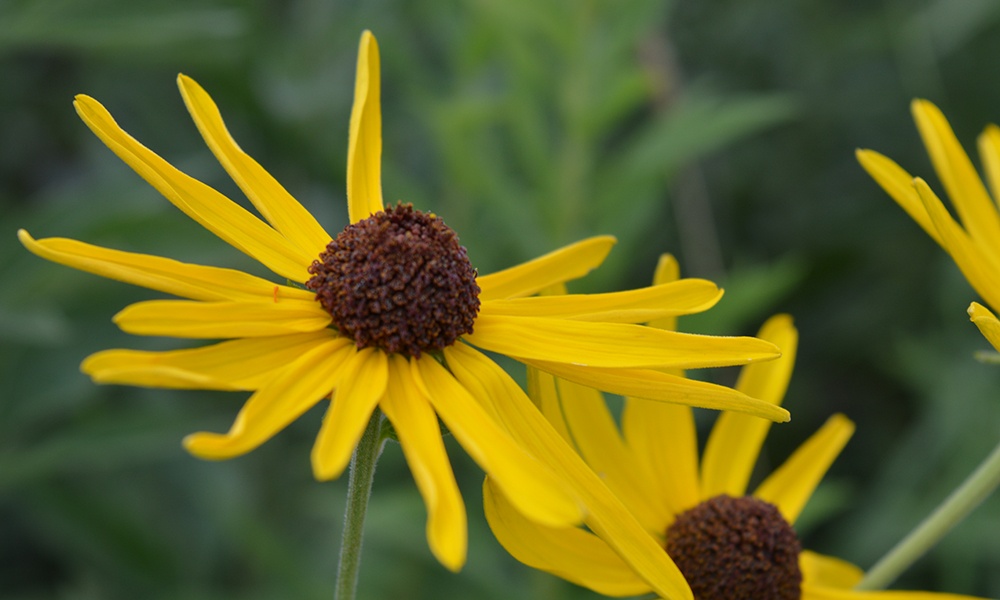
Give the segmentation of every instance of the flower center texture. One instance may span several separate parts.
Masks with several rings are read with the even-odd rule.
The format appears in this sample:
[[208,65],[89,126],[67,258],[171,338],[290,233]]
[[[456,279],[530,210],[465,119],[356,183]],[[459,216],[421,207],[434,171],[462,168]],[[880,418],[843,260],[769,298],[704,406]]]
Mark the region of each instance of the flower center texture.
[[801,596],[802,577],[798,562],[801,546],[793,529],[774,505],[754,498],[721,495],[709,499],[681,514],[667,530],[666,550],[686,578],[697,600],[798,600]]
[[418,358],[423,352],[440,350],[454,343],[461,335],[471,333],[480,304],[476,273],[456,235],[439,217],[413,209],[412,205],[400,203],[350,225],[332,240],[308,270],[313,276],[305,285],[316,293],[317,300],[331,314],[333,322],[342,334],[351,337],[359,349],[373,346],[392,353],[404,353]]

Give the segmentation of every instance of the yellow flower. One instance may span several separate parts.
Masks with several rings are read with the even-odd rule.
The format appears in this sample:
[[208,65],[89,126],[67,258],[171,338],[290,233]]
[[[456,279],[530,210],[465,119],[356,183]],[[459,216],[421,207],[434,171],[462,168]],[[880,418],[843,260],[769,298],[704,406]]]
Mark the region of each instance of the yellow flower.
[[[613,508],[588,504],[587,528],[553,528],[526,519],[489,475],[484,484],[485,514],[498,540],[517,560],[608,596],[631,596],[654,592],[670,600],[752,598],[817,600],[942,599],[961,596],[915,592],[852,592],[863,575],[859,568],[838,559],[802,550],[791,526],[855,429],[853,423],[840,414],[834,416],[758,486],[752,495],[747,495],[748,482],[771,423],[738,413],[720,413],[700,459],[692,410],[687,407],[626,398],[619,427],[600,392],[536,371],[531,374],[529,392],[549,420],[644,528],[653,548],[643,555],[637,548],[616,548],[593,520],[612,515]],[[777,405],[782,402],[795,360],[797,333],[789,316],[780,315],[768,320],[758,335],[778,345],[783,354],[777,361],[747,366],[741,372],[738,389]],[[648,577],[649,554],[669,555],[688,582],[668,594],[650,587]],[[670,257],[664,257],[657,271],[657,283],[676,279],[677,265]],[[673,329],[673,319],[663,319],[654,325]]]
[[[956,222],[942,202],[923,179],[913,177],[893,161],[875,151],[865,149],[856,151],[857,159],[872,177],[953,259],[967,280],[993,310],[1000,310],[1000,215],[997,204],[1000,200],[1000,127],[989,124],[977,140],[987,184],[983,182],[941,111],[928,100],[914,100],[911,106],[913,116],[936,173],[953,205],[961,223]],[[989,310],[975,303],[969,309],[970,315],[990,342],[997,348],[998,340],[988,334],[984,328],[1000,329],[1000,323]]]
[[349,139],[347,190],[350,224],[334,238],[307,211],[232,139],[213,100],[194,80],[182,75],[177,79],[185,103],[208,146],[260,214],[263,221],[213,189],[176,169],[123,131],[99,102],[83,95],[74,102],[80,117],[110,149],[187,215],[276,274],[283,284],[229,269],[182,263],[161,257],[111,250],[64,238],[34,239],[23,229],[18,236],[28,250],[51,261],[183,298],[135,303],[114,316],[115,323],[127,333],[224,341],[197,348],[164,352],[111,349],[87,357],[81,368],[97,382],[169,388],[253,391],[228,433],[194,433],[183,441],[190,453],[206,459],[226,459],[252,451],[325,397],[331,400],[312,453],[313,473],[322,481],[340,476],[371,416],[380,408],[394,428],[428,510],[427,537],[433,553],[447,568],[460,569],[467,551],[465,509],[445,452],[437,418],[529,518],[555,527],[579,523],[583,511],[578,494],[517,442],[491,405],[501,401],[490,390],[452,374],[456,369],[475,370],[494,364],[474,346],[610,391],[708,407],[741,410],[769,419],[788,420],[787,411],[736,391],[664,374],[657,369],[739,364],[776,357],[775,346],[757,339],[683,335],[636,325],[652,318],[705,310],[722,294],[711,282],[691,280],[619,293],[558,297],[529,297],[548,286],[581,277],[601,263],[615,240],[597,236],[500,272],[478,277],[456,236],[438,217],[401,204],[384,208],[380,180],[381,137],[379,56],[375,38],[367,31],[362,35]]

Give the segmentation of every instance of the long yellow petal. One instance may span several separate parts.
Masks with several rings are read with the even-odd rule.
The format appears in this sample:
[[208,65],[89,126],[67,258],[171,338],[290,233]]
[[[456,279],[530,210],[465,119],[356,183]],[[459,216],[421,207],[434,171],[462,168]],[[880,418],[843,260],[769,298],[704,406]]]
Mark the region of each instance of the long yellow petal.
[[593,534],[577,528],[549,528],[525,518],[504,496],[488,476],[483,486],[485,516],[497,540],[513,557],[525,564],[608,596],[631,596],[650,592],[650,586],[602,540]]
[[875,151],[858,149],[856,153],[856,157],[860,164],[868,173],[907,213],[915,221],[939,244],[943,246],[941,239],[920,199],[912,185],[913,177],[890,159]]
[[362,34],[359,46],[354,100],[350,122],[347,170],[347,194],[350,223],[355,223],[383,209],[381,182],[381,157],[382,147],[380,101],[380,60],[377,42],[371,32],[366,30]]
[[315,256],[324,250],[332,238],[308,211],[296,200],[258,163],[240,148],[227,129],[217,106],[207,92],[191,78],[182,74],[178,76],[178,85],[186,105],[195,123],[212,152],[251,202],[269,223],[305,254]]
[[234,247],[254,258],[279,275],[294,281],[306,281],[309,277],[307,268],[315,258],[314,254],[305,253],[268,225],[209,186],[183,173],[135,140],[119,127],[110,114],[99,102],[87,96],[78,95],[74,103],[78,113],[91,130],[117,155],[159,192],[187,215]]
[[122,330],[132,334],[207,339],[225,339],[282,335],[322,330],[331,322],[330,316],[317,302],[310,300],[289,300],[281,302],[208,302],[181,300],[154,300],[132,304],[115,315],[113,320]]
[[979,329],[984,336],[997,351],[1000,352],[1000,322],[993,313],[979,303],[973,302],[969,307],[968,312],[970,319]]
[[559,295],[510,299],[484,302],[480,314],[535,317],[556,317],[580,320],[616,323],[641,323],[673,316],[696,313],[709,309],[721,298],[722,292],[713,282],[697,279],[687,279],[672,283],[627,291],[601,294]]
[[453,571],[458,571],[465,563],[467,552],[467,526],[466,511],[445,450],[437,417],[426,399],[420,393],[411,375],[408,361],[399,355],[391,355],[389,359],[389,371],[387,391],[380,405],[394,428],[406,459],[428,511],[426,534],[431,551],[442,564]]
[[858,567],[841,559],[808,551],[804,551],[800,554],[799,563],[804,585],[830,587],[848,590],[857,585],[863,578],[863,571]]
[[274,377],[274,373],[288,365],[320,343],[336,335],[331,329],[316,332],[273,337],[233,340],[198,348],[161,352],[115,349],[98,352],[87,357],[81,365],[81,370],[92,378],[95,383],[129,385],[160,388],[234,390],[257,390]]
[[162,257],[108,249],[65,238],[49,238],[35,240],[23,229],[18,231],[19,241],[31,252],[50,261],[115,280],[195,300],[214,301],[261,301],[289,299],[310,300],[316,295],[312,292],[284,285],[276,285],[266,280],[236,270],[189,264]]
[[[548,423],[519,387],[502,368],[477,350],[462,344],[457,344],[444,349],[446,362],[461,383],[478,402],[491,402],[502,419],[505,429],[534,456],[543,457],[546,462],[583,500],[588,510],[586,525],[612,547],[654,591],[664,598],[690,600],[692,596],[689,587],[676,566],[653,536],[644,530],[618,498],[612,493]],[[506,498],[512,502],[524,502],[512,496],[510,490],[500,486]],[[525,512],[524,506],[517,504],[518,510]]]
[[777,348],[765,341],[747,337],[727,337],[686,334],[630,324],[599,323],[535,317],[520,317],[480,314],[475,323],[473,333],[463,337],[469,342],[484,349],[516,358],[601,367],[618,368],[662,367],[669,368],[693,368],[734,365],[776,358],[779,354]]
[[985,175],[995,205],[1000,203],[1000,127],[990,123],[985,129],[977,141]]
[[597,236],[574,243],[527,262],[487,275],[477,277],[477,282],[481,289],[479,298],[482,302],[523,297],[532,295],[554,284],[570,281],[584,276],[602,263],[617,240],[611,236]]
[[311,455],[314,475],[320,481],[333,479],[339,476],[347,465],[355,447],[360,439],[371,416],[385,392],[388,380],[388,366],[386,353],[378,349],[366,348],[356,351],[345,363],[339,375],[339,382],[325,417]]
[[770,403],[755,399],[730,388],[648,369],[620,369],[589,367],[538,360],[522,360],[527,364],[562,378],[611,393],[628,396],[716,410],[726,410],[742,412],[779,422],[789,421],[789,411]]
[[[743,496],[760,451],[771,425],[769,421],[741,414],[725,412],[719,415],[707,441],[702,460],[702,494],[705,499],[724,494],[736,497]],[[789,315],[778,315],[769,319],[757,334],[759,338],[770,341],[780,348],[782,355],[778,360],[746,366],[741,372],[736,388],[747,395],[777,405],[781,405],[794,368],[798,334]]]
[[855,425],[843,415],[838,414],[829,418],[823,427],[798,448],[779,468],[774,471],[762,482],[753,495],[758,498],[776,505],[788,522],[793,524],[829,468],[853,434]]
[[245,403],[228,433],[224,434],[201,432],[189,435],[184,440],[184,446],[192,454],[204,459],[217,460],[232,458],[249,452],[264,443],[314,405],[334,387],[343,364],[354,348],[341,337],[318,344],[291,363],[282,373],[265,384]]

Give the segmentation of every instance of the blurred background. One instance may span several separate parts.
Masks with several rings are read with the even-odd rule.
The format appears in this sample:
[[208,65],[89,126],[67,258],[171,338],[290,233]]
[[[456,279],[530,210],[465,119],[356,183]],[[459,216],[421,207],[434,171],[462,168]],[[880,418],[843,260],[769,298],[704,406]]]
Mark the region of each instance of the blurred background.
[[[845,412],[859,429],[809,506],[799,528],[805,546],[869,567],[973,469],[1000,438],[1000,370],[972,359],[986,344],[964,312],[975,295],[948,258],[865,174],[853,158],[857,146],[880,150],[941,191],[908,113],[911,98],[925,97],[940,105],[968,150],[985,124],[1000,120],[1000,82],[981,67],[1000,54],[1000,4],[986,0],[882,0],[878,2],[578,0],[246,1],[0,0],[0,505],[0,597],[14,599],[331,598],[347,480],[315,483],[307,458],[322,415],[315,409],[257,451],[228,463],[205,463],[184,453],[179,442],[190,431],[226,431],[247,395],[95,386],[77,368],[84,356],[109,347],[172,348],[178,341],[127,337],[109,321],[122,306],[155,294],[44,262],[15,241],[19,226],[39,237],[55,236],[259,273],[261,268],[183,216],[108,151],[75,116],[70,100],[80,92],[101,100],[129,132],[175,165],[243,202],[200,139],[175,88],[176,73],[192,75],[213,95],[238,141],[334,232],[346,224],[344,171],[356,48],[362,29],[373,29],[382,50],[385,197],[439,212],[458,233],[482,273],[509,265],[586,236],[611,232],[620,240],[607,264],[573,289],[596,292],[646,284],[660,252],[677,254],[684,274],[717,280],[728,292],[716,309],[680,323],[688,331],[750,335],[773,312],[790,312],[800,329],[799,360],[786,402],[794,421],[772,428],[757,478],[777,465],[833,412]],[[455,443],[449,447],[471,518],[469,564],[455,576],[433,561],[424,538],[424,509],[397,445],[388,445],[379,464],[367,527],[359,598],[594,598],[593,594],[522,566],[506,556],[485,527],[480,502],[481,473]],[[992,497],[896,585],[1000,598],[1000,497]],[[704,376],[729,383],[736,374],[722,371]],[[706,431],[714,414],[698,415]]]

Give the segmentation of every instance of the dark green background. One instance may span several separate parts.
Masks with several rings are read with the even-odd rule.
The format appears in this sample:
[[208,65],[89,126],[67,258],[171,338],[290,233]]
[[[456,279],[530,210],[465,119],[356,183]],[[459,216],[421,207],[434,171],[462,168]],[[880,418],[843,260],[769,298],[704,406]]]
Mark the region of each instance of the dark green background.
[[[752,333],[771,313],[793,313],[801,333],[800,358],[786,403],[794,421],[773,428],[759,472],[775,466],[834,411],[856,420],[857,433],[810,504],[800,527],[806,546],[869,566],[955,486],[1000,439],[1000,370],[974,361],[972,352],[988,347],[964,313],[974,294],[942,251],[864,174],[852,156],[856,146],[881,150],[940,190],[908,114],[909,99],[923,96],[941,105],[968,149],[985,123],[999,120],[1000,4],[988,0],[839,2],[812,0],[677,1],[414,0],[407,2],[128,2],[124,0],[0,0],[0,504],[0,598],[331,598],[346,481],[314,483],[307,458],[322,414],[314,410],[262,448],[233,462],[206,463],[186,455],[178,442],[192,430],[226,431],[246,395],[94,386],[77,368],[87,354],[108,347],[169,348],[178,341],[129,337],[109,321],[125,304],[156,295],[41,261],[16,243],[15,229],[256,272],[261,268],[185,218],[107,151],[72,112],[72,95],[84,92],[102,101],[129,132],[181,169],[240,199],[188,119],[174,82],[178,71],[193,76],[214,96],[236,138],[333,232],[345,225],[344,172],[356,44],[365,27],[377,34],[383,57],[384,187],[387,201],[403,200],[439,213],[458,231],[480,271],[488,272],[588,235],[613,232],[620,242],[604,267],[574,289],[608,290],[647,283],[660,252],[677,253],[686,275],[713,277],[728,289],[718,308],[681,326],[699,332]],[[470,513],[470,561],[454,576],[433,561],[423,535],[425,511],[396,445],[387,447],[377,473],[362,568],[360,598],[588,598],[594,595],[522,566],[505,555],[482,522],[479,471],[454,443],[449,446]],[[1000,598],[1000,498],[992,498],[904,577],[900,585]],[[706,374],[730,382],[734,373]]]

